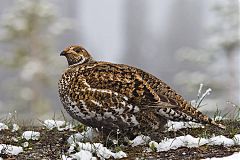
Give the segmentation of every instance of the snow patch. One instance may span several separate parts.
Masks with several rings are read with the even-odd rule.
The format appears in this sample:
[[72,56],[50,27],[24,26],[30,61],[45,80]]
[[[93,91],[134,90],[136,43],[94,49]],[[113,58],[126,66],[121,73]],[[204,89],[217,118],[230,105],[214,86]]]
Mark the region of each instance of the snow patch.
[[198,147],[198,146],[206,144],[208,141],[206,139],[202,138],[201,139],[199,138],[195,138],[190,135],[186,135],[188,136],[183,136],[177,137],[173,139],[166,139],[159,143],[157,147],[157,150],[158,152],[163,151],[167,151],[171,149],[177,149],[177,148],[186,146],[187,147]]
[[61,160],[72,160],[72,158],[65,156],[67,155],[62,155],[61,158]]
[[[122,158],[127,157],[127,154],[122,151],[117,152],[115,153],[102,145],[104,144],[98,143],[93,143],[87,142],[85,143],[81,142],[85,137],[84,138],[84,133],[86,137],[92,137],[92,129],[89,128],[86,132],[80,133],[75,134],[69,137],[68,142],[70,144],[70,148],[68,149],[68,153],[71,155],[68,157],[62,154],[62,159],[66,160],[70,160],[70,158],[80,159],[82,160],[83,158],[90,159],[97,159],[96,157],[92,157],[92,154],[94,154],[101,159],[118,158]],[[72,154],[70,154],[74,152],[75,152],[77,153]],[[77,149],[78,152],[76,152],[76,150]]]
[[27,140],[38,140],[40,136],[40,133],[38,132],[30,131],[26,131],[22,134],[22,138],[25,138]]
[[8,129],[8,126],[3,123],[0,123],[0,131],[3,130]]
[[239,142],[240,134],[237,135],[235,135],[233,139],[231,139],[221,135],[222,136],[216,136],[208,139],[204,138],[195,138],[190,135],[175,137],[177,138],[166,139],[158,143],[154,141],[152,141],[149,143],[149,147],[152,148],[153,146],[153,145],[157,148],[157,152],[163,151],[167,151],[171,149],[176,149],[180,147],[190,147],[188,148],[197,147],[207,144],[210,145],[222,145],[227,146],[240,145],[240,140]]
[[81,133],[77,133],[70,136],[67,141],[68,141],[69,144],[71,144],[75,142],[78,142],[84,140],[92,140],[94,137],[94,130],[92,128],[88,127],[87,127],[86,131],[85,131]]
[[229,146],[233,146],[235,144],[234,140],[221,135],[219,136],[213,137],[209,139],[209,145],[220,145]]
[[140,135],[136,137],[131,141],[130,142],[133,148],[134,147],[140,145],[145,145],[146,144],[150,141],[150,137],[148,136]]
[[121,151],[117,152],[112,156],[116,159],[118,159],[122,158],[127,157],[127,154],[125,152]]
[[240,145],[240,134],[238,134],[234,136],[233,139],[235,143],[236,144]]
[[44,122],[44,126],[49,129],[52,130],[52,129],[56,128],[60,131],[67,130],[71,129],[69,130],[73,130],[74,127],[71,123],[63,121],[54,120],[48,119],[50,120],[45,120]]
[[126,153],[122,152],[122,151],[115,153],[103,146],[103,144],[99,143],[93,143],[85,142],[87,143],[77,142],[78,150],[83,150],[88,151],[92,153],[94,153],[98,156],[97,157],[101,158],[108,159],[111,157],[118,158],[122,158],[127,157]]
[[70,156],[74,159],[81,160],[91,160],[92,158],[92,153],[88,151],[84,150],[80,150],[82,151],[76,153]]
[[0,144],[0,153],[13,155],[17,155],[22,152],[23,152],[23,148],[21,147],[10,145],[4,144]]

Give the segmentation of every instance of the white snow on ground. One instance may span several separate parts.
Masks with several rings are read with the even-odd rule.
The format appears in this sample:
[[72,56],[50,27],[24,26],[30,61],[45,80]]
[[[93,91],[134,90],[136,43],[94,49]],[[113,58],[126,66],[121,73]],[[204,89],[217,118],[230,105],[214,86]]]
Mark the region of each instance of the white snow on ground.
[[63,160],[72,160],[72,158],[65,156],[67,155],[62,155],[61,158]]
[[218,158],[214,158],[216,157],[203,159],[201,160],[240,160],[240,152],[236,153],[235,153],[229,156]]
[[236,145],[240,145],[240,134],[237,134],[231,139],[221,135],[222,136],[215,136],[211,138],[208,139],[204,138],[195,138],[190,135],[182,136],[174,138],[164,140],[159,143],[152,141],[149,143],[149,147],[152,148],[152,147],[156,147],[158,152],[163,151],[167,151],[171,149],[176,149],[180,147],[190,147],[188,148],[195,147],[199,147],[199,146],[207,144],[208,145],[220,145],[229,146]]
[[236,144],[240,144],[240,134],[238,134],[234,136],[233,139]]
[[166,125],[167,131],[176,131],[183,128],[198,128],[203,127],[201,128],[205,127],[201,124],[193,122],[178,122],[168,121],[168,123]]
[[[79,159],[90,160],[97,159],[97,158],[92,156],[93,152],[98,157],[101,159],[115,158],[116,159],[120,158],[127,157],[126,153],[125,153],[122,151],[117,152],[115,153],[102,145],[104,144],[98,143],[93,143],[87,142],[85,143],[81,142],[87,140],[91,140],[96,136],[96,132],[94,132],[95,130],[89,127],[85,131],[81,133],[77,133],[70,136],[67,141],[70,145],[70,147],[68,151],[71,155],[68,157],[64,155],[62,155],[62,159],[64,160]],[[70,153],[75,152],[77,153],[72,154]],[[78,152],[76,152],[76,147]],[[146,145],[146,140],[145,143]]]
[[30,131],[26,131],[22,134],[22,138],[25,138],[27,140],[31,140],[29,139],[34,140],[38,140],[40,136],[40,133],[38,132]]
[[140,145],[144,145],[148,143],[150,141],[150,137],[148,136],[140,135],[136,137],[131,141],[130,140],[130,144],[134,147]]
[[90,128],[92,127],[87,127],[86,131],[85,131],[81,133],[77,133],[70,136],[67,141],[68,141],[69,144],[73,144],[72,143],[81,141],[86,140],[91,140],[95,137],[94,132],[95,134],[94,129]]
[[5,154],[17,155],[21,152],[23,152],[23,148],[21,147],[10,145],[4,144],[0,144],[0,153]]
[[81,150],[81,151],[76,153],[70,156],[74,159],[81,160],[91,160],[92,156],[93,157],[91,152],[85,150]]
[[[116,153],[103,146],[103,144],[99,143],[95,143],[85,142],[87,143],[80,142],[84,139],[87,138],[92,137],[93,132],[92,129],[89,128],[86,132],[79,133],[72,135],[68,140],[69,145],[70,143],[70,147],[68,151],[68,153],[71,155],[68,157],[64,155],[62,157],[63,160],[71,160],[71,158],[80,159],[78,160],[83,159],[90,160],[97,159],[97,158],[92,156],[93,152],[98,157],[101,159],[104,159],[115,158],[115,159],[127,157],[126,153],[125,153],[122,151],[116,152]],[[76,152],[76,147],[79,152],[72,154],[70,153],[75,152]]]
[[208,145],[221,145],[228,146],[232,146],[237,143],[234,141],[236,140],[228,138],[224,136],[220,135],[220,136],[213,137],[208,140],[209,141]]
[[0,131],[6,129],[8,129],[8,126],[3,123],[0,123]]
[[112,157],[116,159],[118,158],[122,158],[127,157],[126,153],[125,153],[122,151],[115,153],[103,146],[103,144],[99,143],[93,143],[85,142],[87,143],[78,142],[71,145],[76,146],[78,146],[78,150],[80,151],[84,150],[85,151],[89,151],[91,153],[95,153],[99,158],[108,159]]
[[186,135],[188,136],[182,136],[171,139],[168,139],[164,140],[158,144],[157,149],[158,152],[163,151],[167,151],[171,149],[177,149],[177,148],[186,146],[187,147],[195,147],[206,144],[208,142],[207,140],[203,138],[201,139],[192,137],[191,135]]
[[74,127],[71,123],[63,121],[54,120],[48,119],[50,120],[45,120],[44,122],[44,126],[49,129],[51,130],[55,128],[57,128],[59,131],[68,130],[70,129],[71,131]]
[[121,151],[117,152],[112,156],[116,159],[118,159],[122,158],[127,157],[127,154],[125,152]]

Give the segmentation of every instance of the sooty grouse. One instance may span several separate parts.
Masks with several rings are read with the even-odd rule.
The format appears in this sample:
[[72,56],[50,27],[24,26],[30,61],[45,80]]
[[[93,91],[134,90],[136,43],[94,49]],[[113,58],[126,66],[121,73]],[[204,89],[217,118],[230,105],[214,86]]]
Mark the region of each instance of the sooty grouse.
[[75,45],[65,49],[60,55],[66,57],[68,62],[68,67],[63,74],[59,82],[59,89],[60,99],[64,107],[71,116],[85,125],[100,129],[107,133],[111,131],[119,129],[125,132],[137,132],[156,131],[161,129],[166,124],[167,120],[180,121],[192,121],[204,124],[210,124],[221,128],[225,128],[223,125],[219,124],[193,107],[190,103],[172,89],[164,82],[152,75],[137,68],[122,64],[115,64],[107,62],[95,61],[92,57],[83,47]]

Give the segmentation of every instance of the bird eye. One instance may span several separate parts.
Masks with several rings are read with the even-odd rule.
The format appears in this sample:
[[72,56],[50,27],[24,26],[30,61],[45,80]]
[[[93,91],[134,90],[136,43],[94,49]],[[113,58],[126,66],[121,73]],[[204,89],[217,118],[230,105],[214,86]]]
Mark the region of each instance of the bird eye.
[[77,47],[79,48],[74,48],[73,50],[78,53],[81,51],[81,48]]

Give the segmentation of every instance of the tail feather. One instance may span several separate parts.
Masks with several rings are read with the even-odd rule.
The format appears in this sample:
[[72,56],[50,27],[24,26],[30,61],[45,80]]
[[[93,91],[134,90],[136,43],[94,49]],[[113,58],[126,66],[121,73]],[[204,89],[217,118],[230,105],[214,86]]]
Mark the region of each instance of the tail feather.
[[211,124],[217,127],[222,129],[226,129],[226,126],[223,125],[219,123],[217,123],[213,120],[212,119]]
[[184,105],[182,105],[179,109],[183,112],[189,116],[190,116],[197,120],[198,121],[200,122],[198,123],[209,124],[215,126],[219,128],[223,129],[227,128],[224,125],[216,123],[215,121],[206,115],[201,112],[202,111],[197,110],[197,108],[193,107],[189,102],[185,102]]
[[224,125],[216,123],[215,121],[206,115],[205,115],[194,107],[189,103],[185,101],[181,104],[181,106],[174,108],[161,108],[157,110],[157,114],[158,114],[166,118],[167,119],[174,121],[183,121],[188,122],[186,121],[191,121],[204,124],[209,124],[215,126],[219,128],[223,129],[227,128]]

